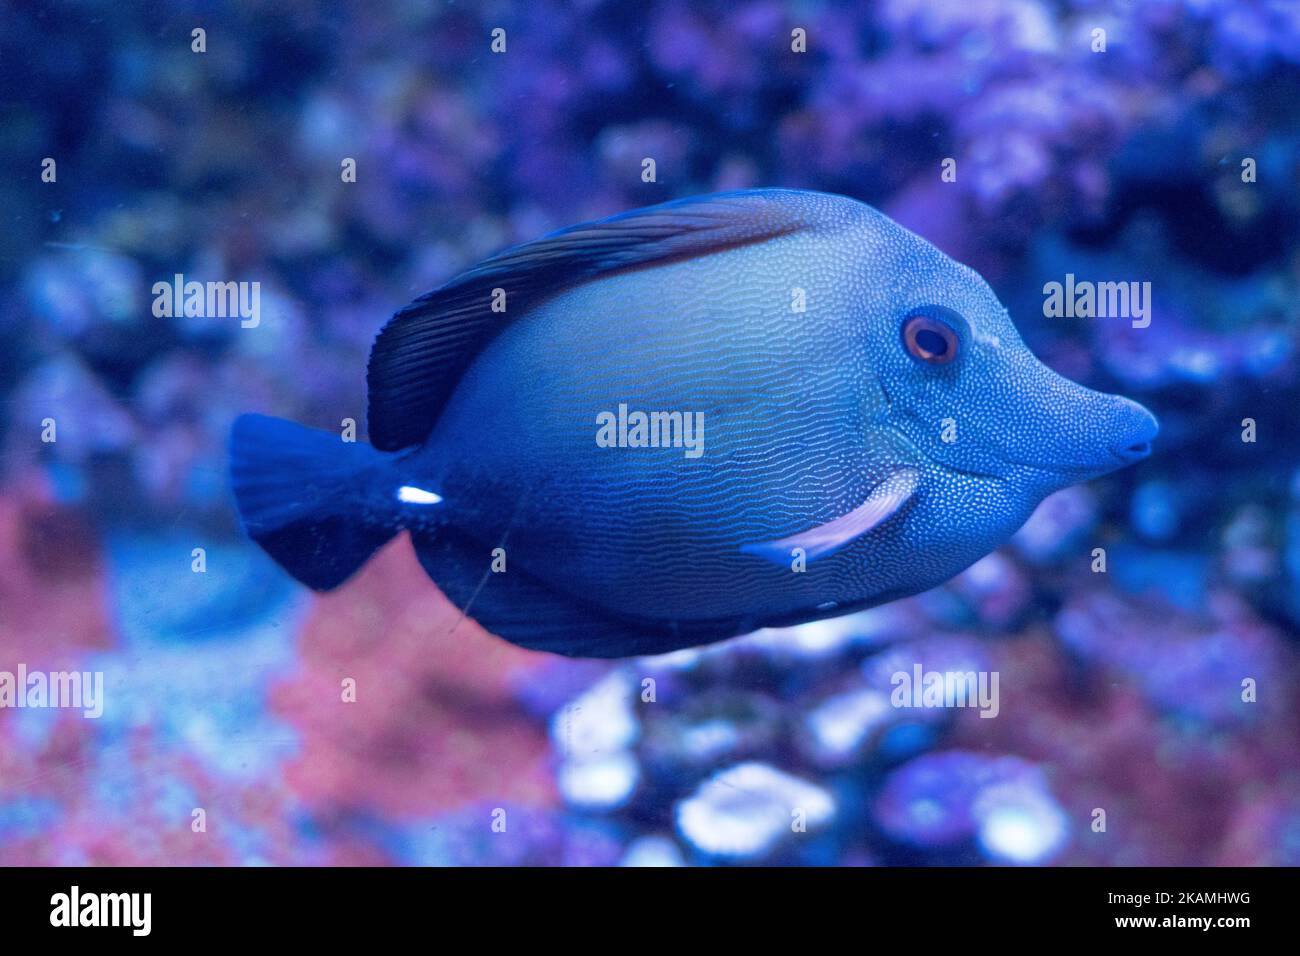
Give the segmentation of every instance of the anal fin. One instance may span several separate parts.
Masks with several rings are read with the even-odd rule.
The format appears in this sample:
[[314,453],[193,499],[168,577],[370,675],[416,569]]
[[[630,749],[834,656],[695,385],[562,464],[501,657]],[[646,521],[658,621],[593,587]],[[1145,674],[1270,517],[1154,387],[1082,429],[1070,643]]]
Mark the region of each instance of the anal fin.
[[444,526],[432,532],[412,532],[412,541],[421,564],[445,595],[488,631],[521,647],[575,657],[611,658],[659,654],[738,635],[747,629],[739,622],[702,622],[636,621],[617,618],[591,604],[565,594],[514,565],[499,574],[490,571],[491,549],[483,547],[456,529]]

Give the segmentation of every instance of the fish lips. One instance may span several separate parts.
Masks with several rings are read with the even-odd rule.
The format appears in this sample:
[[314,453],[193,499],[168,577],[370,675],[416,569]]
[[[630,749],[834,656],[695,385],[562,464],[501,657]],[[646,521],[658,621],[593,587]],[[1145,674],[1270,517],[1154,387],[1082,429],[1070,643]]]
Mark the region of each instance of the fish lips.
[[1138,462],[1150,456],[1152,452],[1154,440],[1158,435],[1160,428],[1158,419],[1145,407],[1128,399],[1120,399],[1130,407],[1130,415],[1134,421],[1128,434],[1121,440],[1111,445],[1110,451],[1121,467]]

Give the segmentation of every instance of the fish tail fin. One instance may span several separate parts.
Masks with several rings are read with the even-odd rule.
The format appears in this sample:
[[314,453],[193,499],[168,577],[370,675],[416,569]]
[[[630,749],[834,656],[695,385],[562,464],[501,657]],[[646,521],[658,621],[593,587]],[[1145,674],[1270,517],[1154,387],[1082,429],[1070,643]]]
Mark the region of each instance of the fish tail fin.
[[245,530],[279,565],[302,583],[320,592],[339,586],[401,529],[401,514],[398,507],[385,508],[375,487],[388,488],[393,458],[363,442],[344,442],[338,434],[309,428],[281,419],[247,413],[237,419],[232,428],[230,444],[232,489]]

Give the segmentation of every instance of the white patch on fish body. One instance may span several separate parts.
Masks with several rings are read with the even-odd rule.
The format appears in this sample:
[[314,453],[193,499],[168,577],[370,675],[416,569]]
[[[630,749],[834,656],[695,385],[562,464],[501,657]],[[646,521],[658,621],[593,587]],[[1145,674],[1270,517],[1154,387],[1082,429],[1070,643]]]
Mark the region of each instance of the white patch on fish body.
[[902,468],[875,487],[866,500],[855,509],[826,523],[780,540],[741,547],[742,552],[759,555],[779,563],[785,563],[794,549],[802,549],[810,560],[833,553],[880,524],[896,513],[914,493],[918,484],[919,472],[912,468]]
[[402,502],[412,504],[430,505],[439,503],[443,500],[442,496],[430,491],[413,486],[406,485],[399,488],[397,492],[397,499]]

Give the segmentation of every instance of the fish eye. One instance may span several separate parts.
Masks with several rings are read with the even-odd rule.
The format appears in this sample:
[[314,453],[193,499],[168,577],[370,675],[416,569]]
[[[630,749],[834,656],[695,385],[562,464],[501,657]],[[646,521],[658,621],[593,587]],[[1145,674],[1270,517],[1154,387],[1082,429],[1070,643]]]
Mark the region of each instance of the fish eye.
[[903,343],[908,353],[914,358],[932,365],[947,365],[957,357],[961,340],[953,326],[938,316],[938,309],[932,309],[911,315],[905,320],[902,329]]

